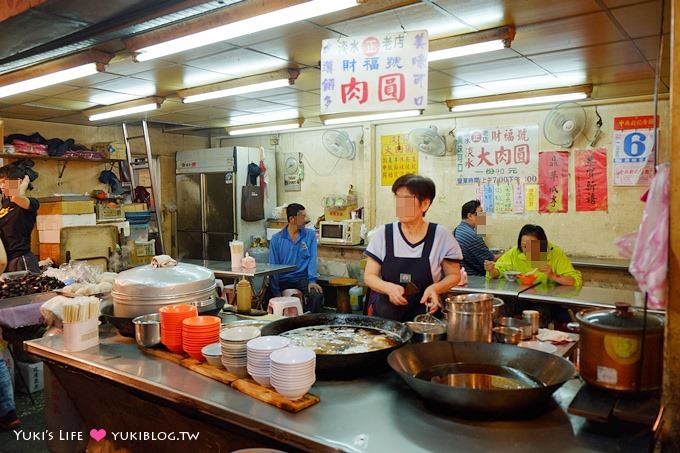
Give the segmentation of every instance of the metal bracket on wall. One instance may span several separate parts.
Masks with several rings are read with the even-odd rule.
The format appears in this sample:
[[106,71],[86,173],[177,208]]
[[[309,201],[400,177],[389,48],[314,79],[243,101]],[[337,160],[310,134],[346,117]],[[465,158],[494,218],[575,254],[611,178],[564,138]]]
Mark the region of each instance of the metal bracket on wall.
[[62,178],[68,163],[68,161],[64,160],[62,166],[59,166],[59,164],[57,164],[58,174],[58,180],[59,180],[57,184],[60,185],[62,184]]

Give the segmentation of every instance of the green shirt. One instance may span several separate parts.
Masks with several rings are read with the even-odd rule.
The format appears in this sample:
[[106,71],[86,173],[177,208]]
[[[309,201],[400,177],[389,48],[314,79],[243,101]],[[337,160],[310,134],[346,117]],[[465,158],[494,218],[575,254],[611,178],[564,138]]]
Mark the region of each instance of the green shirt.
[[[506,271],[515,271],[523,273],[529,272],[536,268],[540,267],[543,263],[538,261],[534,262],[530,261],[526,255],[516,246],[506,252],[496,261],[495,266],[500,273],[501,278]],[[550,265],[554,273],[560,276],[565,276],[572,277],[576,280],[574,286],[582,286],[582,277],[580,271],[575,270],[570,261],[562,249],[548,241],[547,261]],[[542,283],[547,282],[547,274],[536,270],[537,282]],[[486,277],[491,279],[491,274],[487,272]]]

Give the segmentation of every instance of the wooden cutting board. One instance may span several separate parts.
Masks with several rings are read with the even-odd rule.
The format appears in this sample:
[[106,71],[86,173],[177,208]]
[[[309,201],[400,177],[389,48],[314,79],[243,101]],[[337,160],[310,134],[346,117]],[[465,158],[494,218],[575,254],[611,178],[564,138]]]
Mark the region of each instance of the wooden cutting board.
[[244,379],[240,379],[235,375],[222,368],[218,367],[190,358],[185,355],[173,353],[163,348],[139,348],[146,354],[158,358],[173,362],[202,375],[230,386],[239,391],[262,402],[269,404],[287,411],[295,413],[320,402],[320,397],[308,393],[298,400],[290,400],[284,397],[272,389],[264,387],[249,378]]
[[84,260],[99,265],[103,264],[106,269],[108,263],[108,259],[111,252],[115,251],[118,240],[118,235],[117,228],[112,225],[98,225],[94,226],[75,226],[62,228],[60,234],[60,255],[62,260],[66,260],[66,252],[69,252],[71,259]]

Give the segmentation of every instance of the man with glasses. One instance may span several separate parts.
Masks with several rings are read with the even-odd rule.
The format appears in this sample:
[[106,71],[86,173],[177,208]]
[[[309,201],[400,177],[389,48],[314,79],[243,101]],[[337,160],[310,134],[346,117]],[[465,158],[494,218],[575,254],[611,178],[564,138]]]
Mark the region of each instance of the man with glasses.
[[485,215],[479,200],[472,200],[463,204],[461,211],[461,222],[454,230],[454,236],[461,248],[463,253],[463,258],[461,265],[469,275],[484,276],[485,272],[484,261],[492,261],[496,258],[486,245],[484,241],[478,233],[478,226],[485,226]]
[[304,311],[320,312],[323,305],[323,294],[322,289],[317,283],[317,241],[315,231],[304,227],[309,221],[304,208],[301,204],[293,203],[286,207],[286,212],[288,223],[284,228],[273,236],[269,246],[269,264],[293,264],[298,267],[293,271],[270,275],[270,290],[272,297],[280,297],[284,289],[295,289],[301,291],[304,296]]

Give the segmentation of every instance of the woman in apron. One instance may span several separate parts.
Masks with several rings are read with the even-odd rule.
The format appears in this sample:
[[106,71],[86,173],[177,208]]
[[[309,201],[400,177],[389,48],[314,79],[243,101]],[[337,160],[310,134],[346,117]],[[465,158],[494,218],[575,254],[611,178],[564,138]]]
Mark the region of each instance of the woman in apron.
[[396,214],[398,221],[378,228],[372,238],[365,253],[368,257],[365,272],[365,282],[371,290],[369,301],[374,315],[402,322],[412,320],[414,316],[427,312],[434,313],[441,307],[439,295],[457,285],[460,280],[460,262],[462,255],[459,245],[447,227],[426,221],[424,217],[434,199],[436,191],[434,183],[430,178],[412,174],[406,174],[397,179],[391,188],[396,198]]

